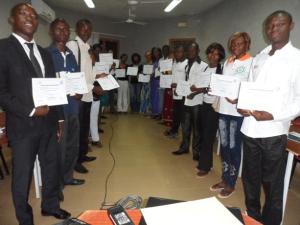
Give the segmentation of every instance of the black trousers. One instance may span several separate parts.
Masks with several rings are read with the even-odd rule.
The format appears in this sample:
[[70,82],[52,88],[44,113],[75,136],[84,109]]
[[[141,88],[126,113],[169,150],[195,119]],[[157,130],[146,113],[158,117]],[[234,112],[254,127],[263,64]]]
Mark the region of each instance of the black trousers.
[[203,103],[201,116],[202,132],[202,142],[199,154],[199,158],[198,169],[206,171],[210,171],[213,165],[213,145],[216,138],[216,134],[218,127],[218,123],[219,113],[215,112],[211,105],[213,104]]
[[61,142],[62,152],[61,150],[62,158],[61,163],[62,163],[61,167],[62,183],[66,183],[70,182],[73,178],[74,167],[75,167],[77,161],[79,149],[79,119],[78,115],[74,114],[76,115],[67,115],[65,116],[64,129],[64,134],[62,144]]
[[[287,153],[286,149],[287,139],[287,135],[278,136],[267,138],[252,138],[245,136],[243,138],[244,159],[243,162],[243,172],[242,177],[245,195],[245,199],[248,215],[260,221],[265,225],[280,225],[282,220],[283,198],[284,179],[287,159]],[[261,190],[261,186],[262,184],[265,194],[265,203],[261,212],[260,194]]]
[[184,101],[182,100],[178,100],[174,99],[173,102],[173,119],[172,126],[170,132],[171,133],[178,133],[178,130],[180,126],[182,119],[183,113]]
[[90,129],[90,116],[91,106],[92,102],[85,102],[81,101],[80,103],[79,110],[79,122],[80,126],[79,141],[79,146],[78,163],[82,163],[84,161],[84,157],[87,155],[88,151],[88,146],[89,140],[88,140]]
[[38,154],[39,162],[40,160],[42,183],[42,197],[41,208],[46,211],[51,212],[55,211],[59,209],[59,203],[58,194],[60,189],[59,174],[60,165],[59,161],[60,157],[59,152],[60,149],[57,141],[56,130],[55,132],[49,133],[33,134],[24,138],[16,140],[11,140],[13,172],[12,173],[12,192],[16,215],[20,225],[34,225],[33,218],[32,209],[28,202],[28,198],[33,172],[34,163]]
[[193,135],[192,144],[192,148],[193,156],[197,157],[199,156],[200,146],[202,141],[201,126],[201,120],[200,118],[202,105],[198,105],[194,106],[184,106],[183,114],[182,127],[182,141],[180,146],[180,150],[185,151],[189,151],[190,142],[191,136],[192,133]]

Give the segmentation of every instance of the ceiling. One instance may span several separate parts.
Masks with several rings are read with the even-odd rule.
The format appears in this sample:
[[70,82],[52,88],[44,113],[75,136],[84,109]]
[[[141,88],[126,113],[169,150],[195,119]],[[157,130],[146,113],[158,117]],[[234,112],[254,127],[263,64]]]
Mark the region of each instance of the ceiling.
[[[139,2],[135,7],[131,7],[133,14],[135,14],[138,20],[143,20],[148,21],[152,19],[163,19],[173,17],[187,16],[191,16],[198,15],[208,10],[224,0],[183,0],[173,11],[168,14],[164,12],[164,8],[168,5],[171,0],[138,0]],[[121,19],[126,19],[128,16],[128,0],[93,0],[96,7],[93,9],[88,8],[85,4],[83,0],[43,0],[50,6],[56,8],[62,8],[77,12],[99,16],[111,18],[116,20]],[[153,4],[142,4],[141,1],[154,2],[158,2]]]

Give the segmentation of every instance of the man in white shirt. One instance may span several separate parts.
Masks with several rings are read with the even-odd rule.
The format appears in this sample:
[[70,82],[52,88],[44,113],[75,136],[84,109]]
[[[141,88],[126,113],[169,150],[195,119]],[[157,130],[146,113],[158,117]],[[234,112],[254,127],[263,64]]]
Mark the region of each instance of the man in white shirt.
[[[244,109],[238,111],[245,116],[241,130],[244,135],[243,140],[244,147],[243,178],[243,182],[245,194],[245,198],[248,215],[260,221],[265,225],[280,225],[282,219],[283,191],[287,154],[286,150],[287,136],[289,131],[290,121],[300,113],[300,51],[291,45],[289,38],[290,32],[294,26],[291,15],[287,12],[283,11],[276,11],[267,17],[265,24],[265,30],[268,38],[271,44],[255,57],[250,74],[249,81],[262,84],[266,84],[278,89],[282,98],[273,100],[278,102],[280,110],[271,112],[259,111],[252,111]],[[264,206],[261,212],[260,193],[262,184],[263,186],[266,198]]]
[[92,28],[92,24],[89,20],[85,19],[80,19],[76,24],[76,36],[75,40],[67,42],[67,46],[73,53],[77,61],[80,71],[84,72],[89,92],[83,95],[79,108],[80,134],[79,153],[78,157],[78,161],[75,167],[75,170],[80,173],[86,173],[89,171],[81,163],[86,162],[92,161],[96,159],[96,157],[91,157],[87,156],[88,150],[88,139],[90,128],[90,116],[91,106],[93,98],[93,92],[98,95],[100,95],[102,91],[101,86],[93,86],[95,79],[93,73],[92,64],[92,60],[89,53],[90,46],[87,42],[91,36]]

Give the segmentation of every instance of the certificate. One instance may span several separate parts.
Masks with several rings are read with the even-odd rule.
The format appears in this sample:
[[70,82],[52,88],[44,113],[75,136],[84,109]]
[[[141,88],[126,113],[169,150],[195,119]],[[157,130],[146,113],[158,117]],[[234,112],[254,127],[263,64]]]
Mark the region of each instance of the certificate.
[[259,84],[252,82],[241,82],[241,83],[237,108],[241,109],[252,110],[258,110],[270,112],[278,112],[280,109],[281,104],[280,103],[281,100],[279,88],[269,87],[265,84]]
[[115,72],[116,77],[119,78],[125,78],[126,72],[126,70],[124,69],[116,69]]
[[112,65],[113,63],[113,54],[111,53],[100,53],[99,56],[99,61],[103,64]]
[[156,68],[154,73],[155,77],[159,77],[161,74],[159,70],[157,69],[159,68]]
[[200,73],[197,77],[196,75],[196,82],[195,86],[198,88],[205,88],[209,87],[211,78],[211,72],[204,72]]
[[66,89],[66,93],[71,95],[80,94],[84,94],[88,93],[88,90],[84,72],[71,73],[67,72],[60,72],[59,74],[61,78],[63,78],[65,81]]
[[130,76],[137,76],[138,72],[138,67],[127,67],[127,75]]
[[103,90],[110,90],[115,89],[120,87],[118,83],[115,79],[110,73],[108,76],[101,78],[96,79],[96,80],[99,84]]
[[149,75],[153,73],[153,65],[144,65],[143,68],[143,74],[149,74]]
[[216,74],[212,74],[211,76],[211,80],[210,87],[211,91],[208,94],[222,97],[227,97],[233,100],[238,98],[238,94],[240,85],[240,80],[238,77],[234,76],[222,75]]
[[188,81],[180,80],[177,84],[176,91],[177,95],[182,96],[189,96],[187,95],[191,94],[190,86],[191,88],[191,86],[189,82]]
[[32,90],[34,105],[36,107],[46,105],[51,106],[68,104],[67,97],[67,96],[64,79],[60,78],[32,78]]
[[113,63],[115,64],[115,68],[119,68],[120,62],[120,60],[118,59],[113,59]]
[[163,88],[171,88],[171,84],[173,83],[173,75],[161,75],[160,78],[160,87]]
[[167,59],[165,60],[160,60],[159,62],[160,72],[172,71],[173,60],[171,59]]
[[106,64],[101,63],[103,62],[96,62],[93,68],[93,72],[96,74],[103,74],[101,73],[109,74],[110,66],[111,65]]
[[150,81],[150,75],[143,74],[139,74],[138,78],[138,82],[145,83],[149,83]]

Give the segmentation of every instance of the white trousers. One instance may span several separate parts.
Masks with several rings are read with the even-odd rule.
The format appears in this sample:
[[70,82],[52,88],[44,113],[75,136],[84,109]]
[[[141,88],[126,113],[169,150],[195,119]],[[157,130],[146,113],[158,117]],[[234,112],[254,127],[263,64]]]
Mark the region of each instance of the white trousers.
[[90,131],[91,137],[93,142],[97,142],[101,140],[100,139],[98,131],[98,119],[100,107],[100,100],[98,101],[93,101],[92,103],[90,115]]
[[117,109],[118,112],[126,112],[128,111],[129,103],[128,98],[129,100],[129,85],[127,80],[118,80],[118,82],[120,86],[118,89]]

